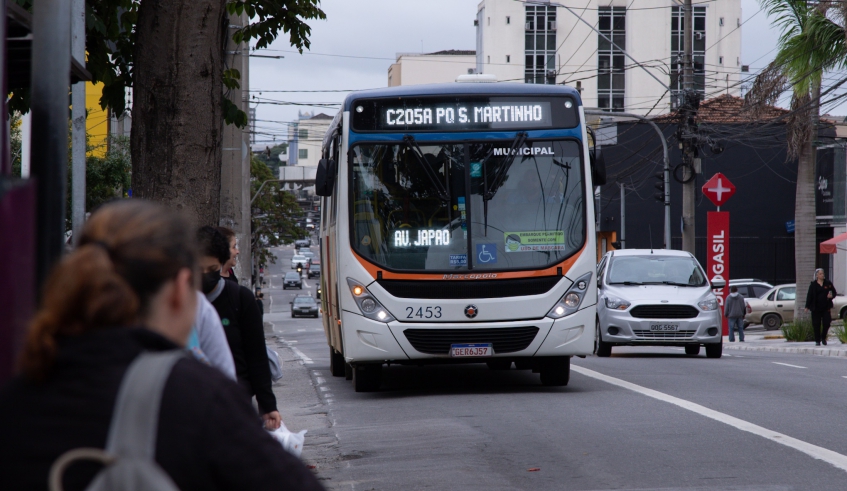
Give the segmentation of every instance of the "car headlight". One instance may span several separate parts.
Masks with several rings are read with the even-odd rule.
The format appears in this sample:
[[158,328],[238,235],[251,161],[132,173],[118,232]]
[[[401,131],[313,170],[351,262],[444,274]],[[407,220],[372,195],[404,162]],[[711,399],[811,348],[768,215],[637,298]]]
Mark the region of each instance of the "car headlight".
[[613,310],[620,310],[622,311],[628,309],[631,305],[631,303],[621,298],[612,296],[607,296],[605,299],[606,307]]
[[353,297],[363,316],[367,317],[374,320],[387,323],[396,319],[374,298],[363,284],[351,278],[346,278]]
[[718,304],[716,298],[711,298],[700,302],[699,301],[698,305],[702,310],[706,311],[710,311],[718,309]]
[[553,308],[548,312],[547,316],[551,318],[556,319],[572,314],[578,310],[583,300],[588,289],[591,285],[590,281],[593,274],[589,272],[577,279],[565,293]]

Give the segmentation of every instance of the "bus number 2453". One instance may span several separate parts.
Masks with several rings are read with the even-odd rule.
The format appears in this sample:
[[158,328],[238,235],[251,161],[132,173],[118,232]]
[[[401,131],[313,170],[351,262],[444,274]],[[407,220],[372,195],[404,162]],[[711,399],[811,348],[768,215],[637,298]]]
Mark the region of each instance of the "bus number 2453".
[[437,319],[442,317],[442,309],[440,306],[436,306],[432,307],[429,306],[425,307],[420,307],[416,310],[412,307],[406,307],[407,319],[418,318],[427,318],[425,319],[435,318]]

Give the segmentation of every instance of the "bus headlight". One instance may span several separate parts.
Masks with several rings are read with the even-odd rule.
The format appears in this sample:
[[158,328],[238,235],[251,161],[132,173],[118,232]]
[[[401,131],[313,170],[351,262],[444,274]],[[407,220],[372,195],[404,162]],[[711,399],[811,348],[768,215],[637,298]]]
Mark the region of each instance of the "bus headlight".
[[374,298],[363,284],[351,278],[346,278],[354,299],[361,312],[364,316],[374,320],[387,323],[395,320],[395,318]]
[[589,272],[577,279],[554,307],[548,312],[547,316],[551,318],[556,319],[572,314],[578,310],[591,284],[592,273]]

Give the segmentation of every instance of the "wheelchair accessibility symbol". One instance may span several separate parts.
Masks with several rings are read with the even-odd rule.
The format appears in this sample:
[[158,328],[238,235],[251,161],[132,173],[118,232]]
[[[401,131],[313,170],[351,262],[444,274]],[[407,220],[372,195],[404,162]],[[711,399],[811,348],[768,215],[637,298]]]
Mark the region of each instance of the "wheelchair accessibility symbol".
[[492,264],[497,263],[497,248],[495,244],[476,244],[477,259],[478,263],[483,264]]

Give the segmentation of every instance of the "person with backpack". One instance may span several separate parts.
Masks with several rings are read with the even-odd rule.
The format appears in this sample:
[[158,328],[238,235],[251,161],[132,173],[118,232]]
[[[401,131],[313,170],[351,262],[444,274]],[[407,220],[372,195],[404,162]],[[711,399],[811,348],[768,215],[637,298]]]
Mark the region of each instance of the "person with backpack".
[[[202,364],[183,351],[196,313],[197,244],[188,220],[158,204],[132,199],[103,206],[86,222],[77,247],[56,265],[45,284],[39,310],[27,331],[20,358],[19,374],[0,389],[0,490],[47,490],[51,468],[64,491],[81,491],[106,474],[120,481],[135,476],[136,489],[157,489],[204,490],[322,490],[313,474],[257,424],[254,410],[243,395],[243,389],[214,368]],[[136,445],[152,450],[133,459],[146,463],[142,472],[129,476],[128,453]],[[144,407],[145,424],[125,424]],[[108,449],[109,459],[90,457],[103,454],[96,449]],[[115,460],[106,467],[102,460]],[[143,391],[148,384],[156,390]]]
[[214,227],[206,226],[199,229],[197,236],[200,246],[200,265],[203,276],[203,291],[217,311],[222,323],[235,363],[237,378],[251,398],[255,396],[265,427],[271,431],[280,427],[281,418],[276,406],[276,399],[272,389],[272,381],[264,334],[263,320],[252,292],[247,288],[220,276],[223,265],[230,259],[229,245],[224,236]]

